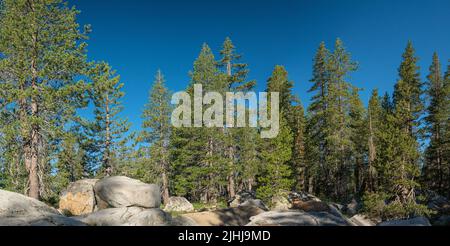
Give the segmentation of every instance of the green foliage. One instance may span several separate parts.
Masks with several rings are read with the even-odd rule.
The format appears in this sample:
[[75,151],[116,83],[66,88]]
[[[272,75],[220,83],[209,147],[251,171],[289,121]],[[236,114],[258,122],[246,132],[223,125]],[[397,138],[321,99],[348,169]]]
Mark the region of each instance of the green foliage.
[[262,162],[264,163],[263,167],[263,173],[258,180],[259,184],[256,195],[264,201],[268,202],[272,196],[276,195],[283,190],[290,190],[294,182],[290,178],[292,171],[287,162],[291,159],[292,151],[291,147],[293,140],[292,133],[287,124],[286,120],[281,116],[280,123],[280,133],[276,138],[270,139],[263,144],[263,150],[261,154]]
[[449,87],[441,73],[441,67],[438,55],[434,52],[432,65],[430,66],[427,85],[427,94],[430,99],[430,102],[427,109],[426,124],[426,129],[430,139],[430,142],[425,152],[425,166],[422,178],[427,188],[438,191],[443,195],[448,188],[448,181],[450,170],[449,162],[444,153],[450,151],[448,147],[449,137],[448,129],[450,112],[449,107],[450,100],[449,98],[450,92]]
[[120,114],[123,109],[121,100],[125,94],[122,91],[124,84],[120,82],[120,78],[112,68],[106,63],[100,63],[94,65],[90,71],[90,77],[92,81],[91,87],[89,92],[95,108],[94,109],[95,121],[89,124],[90,130],[90,136],[94,144],[95,151],[98,157],[97,174],[101,176],[114,174],[118,164],[118,159],[116,155],[126,145],[127,141],[125,134],[128,132],[130,125],[127,120],[122,118]]
[[429,216],[433,213],[425,205],[421,205],[414,202],[401,203],[401,202],[397,200],[389,201],[390,196],[388,194],[380,192],[381,193],[366,193],[363,197],[363,210],[369,217],[382,219],[383,221],[388,220],[402,219],[411,218],[419,216]]
[[[64,3],[59,0],[40,1],[12,0],[3,0],[0,16],[0,70],[2,74],[0,86],[0,95],[2,107],[2,114],[6,115],[12,127],[6,130],[5,134],[14,137],[14,141],[8,148],[17,154],[8,157],[7,163],[15,163],[16,173],[22,172],[18,168],[25,165],[28,175],[26,192],[31,196],[37,198],[47,195],[49,187],[46,182],[50,175],[51,169],[52,154],[55,150],[53,143],[62,137],[64,130],[64,126],[70,123],[78,108],[85,106],[85,95],[86,83],[75,78],[85,74],[86,62],[86,45],[85,41],[88,27],[82,32],[76,20],[78,12],[75,8],[70,8]],[[15,188],[20,188],[21,184],[17,184]]]

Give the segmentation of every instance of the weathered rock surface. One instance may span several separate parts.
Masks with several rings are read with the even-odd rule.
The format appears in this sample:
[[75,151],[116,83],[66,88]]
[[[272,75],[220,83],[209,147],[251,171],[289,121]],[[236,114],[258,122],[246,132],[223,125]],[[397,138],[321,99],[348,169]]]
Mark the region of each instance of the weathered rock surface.
[[250,218],[251,222],[246,225],[249,226],[352,226],[349,222],[343,218],[341,218],[326,212],[312,212],[308,213],[299,211],[289,211],[285,212],[273,211],[269,211]]
[[356,214],[358,215],[355,215],[349,219],[351,223],[352,223],[356,226],[374,226],[376,225],[373,221],[369,219],[365,216],[360,214]]
[[197,213],[184,214],[183,216],[192,219],[198,226],[240,226],[245,225],[249,222],[251,217],[259,214],[265,211],[257,207],[245,206],[241,206],[236,208],[230,208],[214,211],[201,212]]
[[159,208],[161,201],[160,190],[158,186],[154,184],[146,184],[141,181],[122,176],[115,176],[113,177],[108,177],[100,180],[95,184],[94,189],[99,209],[132,207],[133,206],[147,208]]
[[172,220],[171,226],[198,226],[198,225],[194,219],[193,221],[193,219],[183,215],[179,215],[181,216],[174,217]]
[[42,202],[17,193],[0,190],[0,226],[84,226],[82,222],[63,216],[55,209],[48,206]]
[[192,212],[194,211],[194,207],[186,198],[182,197],[170,197],[167,204],[166,204],[164,209],[165,211],[174,212]]
[[396,220],[386,221],[378,224],[377,226],[431,226],[430,221],[425,217],[417,217],[415,218],[403,220]]
[[59,205],[59,209],[63,214],[70,215],[75,215],[75,216],[87,214],[94,212],[96,201],[94,191],[94,185],[99,180],[95,179],[86,179],[71,183],[62,193],[60,197]]
[[79,218],[79,220],[91,226],[166,226],[171,225],[172,221],[171,216],[160,209],[156,208],[149,209],[137,207],[126,207],[122,208],[114,208],[104,209],[93,213],[83,218]]
[[328,212],[330,211],[330,207],[325,203],[324,202],[312,201],[302,202],[304,201],[294,201],[292,204],[292,209],[296,209],[301,210],[307,212]]
[[250,199],[252,200],[248,200],[240,204],[238,207],[246,207],[244,206],[251,207],[256,207],[262,210],[267,211],[269,210],[265,204],[259,199]]

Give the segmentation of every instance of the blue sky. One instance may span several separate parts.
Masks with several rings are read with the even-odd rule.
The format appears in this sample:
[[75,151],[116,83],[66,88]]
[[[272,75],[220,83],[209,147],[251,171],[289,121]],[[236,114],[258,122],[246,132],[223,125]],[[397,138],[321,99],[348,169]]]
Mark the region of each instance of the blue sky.
[[243,56],[243,61],[249,64],[250,72],[249,78],[257,80],[258,90],[262,90],[275,65],[284,65],[295,84],[295,92],[301,99],[304,105],[308,105],[310,96],[307,92],[310,86],[313,56],[320,42],[324,40],[331,49],[337,36],[343,40],[348,50],[359,64],[359,70],[352,74],[350,80],[355,85],[366,89],[361,94],[362,99],[367,103],[371,89],[378,88],[381,92],[391,91],[397,78],[397,69],[401,60],[401,55],[408,40],[412,41],[416,49],[423,78],[427,75],[433,51],[437,51],[444,66],[450,57],[450,0],[407,1],[377,0],[245,0],[188,0],[73,0],[69,1],[80,10],[79,21],[83,24],[91,24],[93,31],[90,36],[89,45],[89,56],[90,60],[107,61],[117,70],[125,84],[124,115],[133,123],[132,130],[138,130],[141,123],[140,117],[143,106],[147,101],[148,93],[157,69],[161,69],[165,75],[169,89],[173,91],[183,90],[189,81],[188,73],[204,42],[208,43],[217,55],[224,38],[230,36],[239,51]]

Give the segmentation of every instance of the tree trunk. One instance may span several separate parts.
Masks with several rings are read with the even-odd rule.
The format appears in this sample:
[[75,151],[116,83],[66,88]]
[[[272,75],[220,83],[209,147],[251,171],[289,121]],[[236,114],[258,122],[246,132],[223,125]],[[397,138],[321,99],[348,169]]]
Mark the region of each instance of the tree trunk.
[[105,170],[104,170],[106,177],[111,176],[113,172],[113,168],[111,164],[111,149],[110,151],[111,145],[111,131],[110,126],[111,124],[110,119],[109,98],[110,97],[106,96],[105,107],[105,149],[103,155],[103,163]]
[[[28,182],[29,186],[28,195],[33,198],[38,199],[40,198],[40,185],[38,173],[38,158],[39,154],[40,132],[39,125],[33,122],[31,125],[30,139],[27,140],[25,151],[25,163],[28,173]],[[37,61],[38,57],[37,42],[38,34],[36,30],[32,35],[33,49],[33,57],[31,61],[31,75],[32,73],[31,86],[33,90],[33,96],[31,94],[31,101],[30,105],[31,109],[31,116],[36,119],[39,115],[38,96],[34,94],[34,93],[38,93],[37,82],[38,84],[38,78]],[[30,1],[30,6],[32,13],[34,10]]]
[[166,171],[163,171],[162,176],[162,193],[163,203],[166,204],[168,203],[170,195],[169,194],[169,184],[168,177]]

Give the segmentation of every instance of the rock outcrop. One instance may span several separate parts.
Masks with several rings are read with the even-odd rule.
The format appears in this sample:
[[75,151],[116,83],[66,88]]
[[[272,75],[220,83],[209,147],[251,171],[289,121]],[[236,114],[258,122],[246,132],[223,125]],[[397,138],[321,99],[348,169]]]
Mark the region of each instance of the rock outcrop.
[[182,216],[190,219],[195,222],[196,225],[203,226],[243,226],[250,222],[250,218],[261,213],[266,212],[260,208],[249,206],[240,206],[236,208],[230,208],[213,211],[200,212],[196,213],[185,214]]
[[122,176],[115,176],[113,177],[109,177],[99,180],[94,187],[95,196],[96,194],[97,205],[99,209],[112,208],[136,207],[149,208],[159,208],[161,204],[160,188],[154,184],[146,184],[141,181]]
[[49,206],[44,203],[29,197],[16,193],[0,190],[0,226],[83,226],[85,224],[77,220],[63,216],[55,209]]
[[330,213],[324,212],[310,212],[310,213],[299,211],[289,211],[285,212],[275,211],[269,211],[250,218],[251,222],[246,225],[249,226],[352,226],[349,222],[343,218],[338,217]]
[[171,225],[172,221],[171,216],[160,209],[157,208],[149,209],[137,207],[123,207],[121,208],[113,208],[105,209],[98,211],[79,219],[81,221],[91,226],[167,226]]
[[96,205],[96,201],[94,191],[94,185],[99,180],[95,179],[86,179],[71,183],[61,194],[59,204],[59,209],[63,214],[71,216],[73,215],[77,216],[87,214],[94,212]]
[[182,197],[170,197],[166,205],[165,206],[164,210],[170,212],[192,212],[194,211],[194,207],[186,198]]

